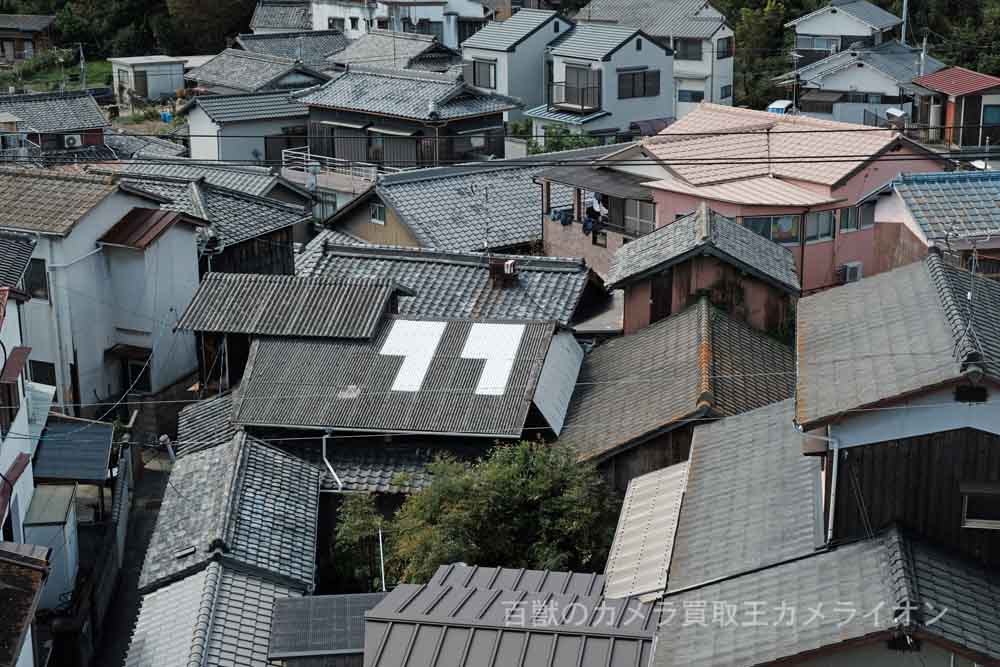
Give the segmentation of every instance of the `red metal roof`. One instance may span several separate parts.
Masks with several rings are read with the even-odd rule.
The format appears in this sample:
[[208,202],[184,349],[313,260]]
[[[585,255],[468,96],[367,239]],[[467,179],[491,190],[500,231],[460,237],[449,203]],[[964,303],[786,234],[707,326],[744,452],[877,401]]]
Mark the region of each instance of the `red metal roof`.
[[13,348],[9,351],[0,375],[0,383],[7,384],[11,384],[16,383],[26,364],[31,348],[26,346],[18,346]]
[[184,222],[198,226],[204,222],[178,212],[143,208],[133,208],[98,240],[99,243],[129,247],[137,249],[145,249],[169,227],[179,222]]
[[931,90],[952,96],[962,96],[972,94],[989,88],[1000,87],[1000,77],[984,74],[961,67],[951,67],[914,79],[913,83]]

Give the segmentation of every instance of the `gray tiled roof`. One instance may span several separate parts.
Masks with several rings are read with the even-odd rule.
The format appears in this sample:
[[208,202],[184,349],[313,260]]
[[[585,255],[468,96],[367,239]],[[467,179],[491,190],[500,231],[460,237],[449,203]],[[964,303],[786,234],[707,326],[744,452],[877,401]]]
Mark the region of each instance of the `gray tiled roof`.
[[365,614],[385,598],[388,593],[359,593],[352,594],[313,596],[298,598],[285,598],[276,601],[272,618],[269,653],[271,659],[327,656],[363,653]]
[[607,584],[604,595],[616,598],[662,592],[666,586],[681,505],[687,483],[688,463],[682,462],[629,480],[614,539],[609,555],[606,570]]
[[623,43],[629,40],[640,31],[636,28],[613,25],[580,23],[562,36],[549,48],[552,55],[563,57],[600,61],[614,51]]
[[757,234],[745,227],[709,209],[706,204],[702,204],[697,211],[660,228],[621,247],[612,257],[607,284],[612,288],[663,270],[694,255],[713,255],[787,291],[798,294],[799,283],[794,257],[789,249]]
[[741,414],[698,426],[694,429],[683,508],[674,541],[668,584],[669,590],[676,590],[812,553],[817,545],[819,513],[819,458],[802,455],[802,436],[794,427],[793,401],[789,399]]
[[47,170],[29,169],[0,170],[0,199],[4,204],[0,211],[0,228],[13,229],[36,233],[64,236],[70,233],[78,221],[88,214],[94,207],[117,190],[117,186],[112,179],[105,177],[76,175]]
[[[461,62],[461,54],[439,43],[433,36],[416,33],[398,32],[383,30],[372,30],[354,41],[341,51],[327,58],[328,63],[337,65],[366,66],[382,68],[435,70],[444,71],[451,65]],[[438,67],[428,66],[436,62]]]
[[416,71],[357,67],[337,75],[329,82],[299,94],[298,98],[306,105],[324,108],[348,110],[420,121],[446,120],[500,113],[521,107],[516,99],[473,88],[450,75]]
[[102,128],[109,125],[94,98],[84,90],[76,92],[38,93],[0,96],[0,113],[6,112],[18,117],[29,128],[37,132],[48,133],[66,132]]
[[199,67],[185,74],[185,78],[197,82],[199,86],[214,86],[251,92],[282,87],[279,80],[291,73],[298,72],[309,77],[316,83],[324,82],[329,76],[311,69],[292,59],[233,49],[226,49],[217,56]]
[[[680,610],[660,626],[653,667],[678,667],[696,664],[708,667],[738,667],[767,664],[862,639],[887,639],[900,632],[960,646],[973,661],[993,664],[1000,656],[1000,630],[995,611],[1000,589],[1000,577],[980,566],[966,562],[891,528],[878,536],[732,578],[664,598],[664,609]],[[685,608],[700,601],[735,606],[734,622],[683,623]],[[792,619],[784,609],[798,609],[799,615]]]
[[237,434],[230,442],[178,458],[172,470],[160,513],[146,554],[139,583],[140,590],[148,591],[202,568],[211,560],[236,563],[259,574],[302,590],[310,590],[313,584],[320,473],[315,467],[243,434]]
[[136,178],[126,176],[122,182],[140,191],[168,198],[173,202],[161,205],[163,209],[180,211],[209,222],[213,231],[217,234],[224,247],[240,243],[299,223],[309,219],[305,209],[270,198],[255,196],[229,189],[210,185],[206,182],[163,177],[144,176]]
[[[320,444],[297,442],[278,445],[285,451],[316,466],[323,475],[322,486],[324,491],[387,493],[412,493],[424,489],[433,479],[427,467],[441,453],[457,454],[430,447],[424,447],[417,444],[402,446],[381,445],[377,446],[353,446],[349,443],[337,442],[335,437],[332,445],[328,448],[327,457],[343,486],[339,487],[323,461]],[[476,447],[476,454],[481,454],[481,447]]]
[[328,245],[324,248],[321,241],[318,247],[311,245],[297,260],[296,270],[299,276],[322,276],[339,280],[373,279],[391,281],[409,288],[415,295],[399,298],[399,312],[404,315],[421,317],[515,319],[555,320],[565,325],[572,321],[588,281],[589,271],[580,260],[554,258],[494,255],[498,259],[514,258],[518,266],[518,278],[515,286],[495,287],[483,255],[474,253],[452,253],[393,247]]
[[633,598],[616,600],[574,594],[528,593],[492,588],[472,588],[428,586],[401,584],[367,615],[365,631],[365,664],[369,667],[401,667],[405,665],[425,665],[429,667],[448,667],[456,665],[502,665],[506,667],[522,667],[545,664],[551,667],[617,667],[647,665],[652,652],[652,640],[659,616],[655,606]]
[[560,440],[575,448],[582,460],[602,459],[627,446],[677,426],[690,419],[736,414],[791,397],[794,386],[795,358],[791,348],[708,304],[704,297],[687,309],[623,338],[609,340],[586,355]]
[[30,259],[36,245],[36,238],[30,235],[17,232],[0,230],[0,288],[9,288],[17,286],[27,268]]
[[306,30],[299,32],[291,32],[255,34],[242,34],[237,39],[238,44],[248,51],[300,61],[318,69],[324,68],[328,57],[343,50],[351,42],[340,30]]
[[252,30],[264,29],[299,30],[312,30],[312,24],[311,3],[307,0],[259,0],[250,24]]
[[[964,363],[975,350],[974,340],[964,335],[968,313],[965,294],[972,279],[967,271],[948,265],[934,252],[925,260],[800,300],[797,314],[798,368],[796,417],[804,426],[813,427],[839,414],[960,379]],[[1000,378],[997,360],[1000,356],[1000,283],[979,276],[975,289],[974,328],[984,371],[993,378]]]
[[184,108],[198,106],[214,121],[219,124],[268,119],[298,118],[308,116],[308,108],[290,96],[287,91],[229,95],[207,95],[197,97]]
[[123,132],[115,132],[105,127],[105,144],[115,152],[120,159],[164,157],[176,157],[185,155],[187,150],[182,144],[157,137],[135,135]]
[[202,400],[184,407],[178,415],[177,441],[173,445],[178,457],[231,441],[237,432],[231,422],[232,394],[228,393]]
[[594,573],[481,566],[458,564],[440,565],[428,584],[439,587],[453,586],[461,588],[490,589],[533,593],[572,594],[584,596],[599,596],[603,594],[605,583],[604,575]]
[[216,562],[178,582],[144,595],[125,662],[125,667],[263,667],[271,665],[267,657],[273,609],[277,600],[300,595],[295,590],[228,567]]
[[10,14],[0,14],[0,29],[5,30],[13,30],[27,32],[36,32],[44,30],[50,26],[55,22],[56,17],[52,15]]
[[952,238],[975,235],[1000,234],[1000,172],[993,171],[973,172],[960,172],[921,174],[905,174],[898,177],[891,184],[928,240],[942,245],[950,234]]
[[172,160],[168,162],[138,161],[124,166],[120,171],[124,177],[135,176],[164,177],[183,180],[195,181],[203,178],[207,184],[258,196],[266,196],[279,182],[279,178],[273,174],[268,167],[263,167],[234,164],[204,164],[196,161]]
[[[558,12],[548,10],[532,9],[522,9],[505,21],[492,21],[462,43],[462,47],[495,51],[512,51],[519,44],[554,19],[559,16]],[[553,33],[553,38],[559,35]]]
[[[13,667],[22,661],[22,650],[31,633],[46,577],[51,548],[19,544],[0,541],[0,578],[4,583],[4,602],[0,610],[0,664]],[[23,653],[29,656],[33,655],[33,648]]]
[[[861,63],[879,70],[904,86],[909,84],[921,74],[920,49],[916,47],[904,46],[894,39],[880,45],[859,50],[844,50],[782,76],[781,81],[790,80],[796,73],[801,84],[808,86],[813,82],[818,82],[822,88],[822,78],[834,73]],[[923,74],[933,73],[945,67],[944,63],[927,55],[924,59]]]
[[221,273],[208,273],[203,279],[176,328],[205,332],[236,333],[263,336],[366,339],[372,336],[382,317],[389,312],[393,296],[402,290],[392,281],[348,280],[325,277]]
[[[331,428],[335,430],[449,434],[496,438],[520,436],[542,374],[541,370],[555,335],[555,323],[532,321],[499,323],[464,320],[428,321],[394,317],[385,319],[373,339],[363,341],[284,339],[254,339],[235,407],[235,420],[237,424]],[[512,347],[512,368],[502,373],[495,369],[488,375],[480,352],[465,352],[473,327],[495,343],[494,349]],[[410,341],[412,353],[431,356],[420,366],[403,366],[402,341]],[[495,378],[499,385],[480,386],[480,382]],[[304,386],[301,380],[306,375],[314,379]],[[319,376],[314,370],[325,369]]]
[[655,37],[672,37],[709,38],[726,23],[723,15],[703,0],[593,0],[578,11],[575,17],[578,21],[596,21],[616,23],[643,31]]

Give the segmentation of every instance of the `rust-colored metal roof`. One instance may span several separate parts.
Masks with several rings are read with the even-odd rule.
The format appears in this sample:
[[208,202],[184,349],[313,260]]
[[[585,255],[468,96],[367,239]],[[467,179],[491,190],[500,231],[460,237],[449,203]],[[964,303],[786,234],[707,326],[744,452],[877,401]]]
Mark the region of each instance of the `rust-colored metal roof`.
[[16,383],[26,364],[32,348],[25,346],[17,346],[10,350],[0,373],[0,384],[9,384]]
[[132,209],[99,239],[99,243],[133,248],[141,250],[146,248],[171,226],[179,222],[184,222],[198,226],[205,225],[202,221],[175,211],[143,208],[136,207]]
[[914,79],[912,83],[931,90],[952,96],[962,96],[976,93],[983,90],[1000,86],[1000,77],[985,74],[961,67],[951,67]]

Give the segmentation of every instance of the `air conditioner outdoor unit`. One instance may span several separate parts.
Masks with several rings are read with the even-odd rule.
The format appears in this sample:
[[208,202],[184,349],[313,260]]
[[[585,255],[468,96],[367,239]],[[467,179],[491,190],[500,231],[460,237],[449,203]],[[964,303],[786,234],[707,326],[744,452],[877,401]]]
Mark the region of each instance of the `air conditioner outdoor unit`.
[[81,147],[83,144],[81,135],[75,134],[77,135],[63,135],[63,147],[68,149]]
[[846,263],[840,267],[840,273],[841,283],[847,283],[856,282],[862,279],[863,275],[863,264],[859,260]]

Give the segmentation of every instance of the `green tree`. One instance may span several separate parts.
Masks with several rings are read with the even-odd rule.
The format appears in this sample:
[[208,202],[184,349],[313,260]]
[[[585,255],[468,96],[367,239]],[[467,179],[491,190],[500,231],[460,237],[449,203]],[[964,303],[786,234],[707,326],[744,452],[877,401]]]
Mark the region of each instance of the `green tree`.
[[544,131],[544,142],[540,142],[535,139],[530,139],[528,145],[528,154],[536,154],[547,152],[561,151],[595,146],[599,145],[600,140],[595,137],[573,133],[567,128],[560,126],[545,126]]
[[197,53],[215,53],[225,48],[227,39],[247,30],[256,4],[256,0],[216,0],[212,2],[201,0],[165,0],[175,28]]
[[430,465],[434,480],[424,491],[409,496],[391,523],[390,570],[402,581],[426,581],[439,565],[458,561],[481,565],[602,571],[607,556],[619,508],[619,500],[607,487],[595,467],[578,463],[575,452],[562,445],[525,441],[511,446],[497,446],[487,457],[470,466],[454,460],[440,460]]

